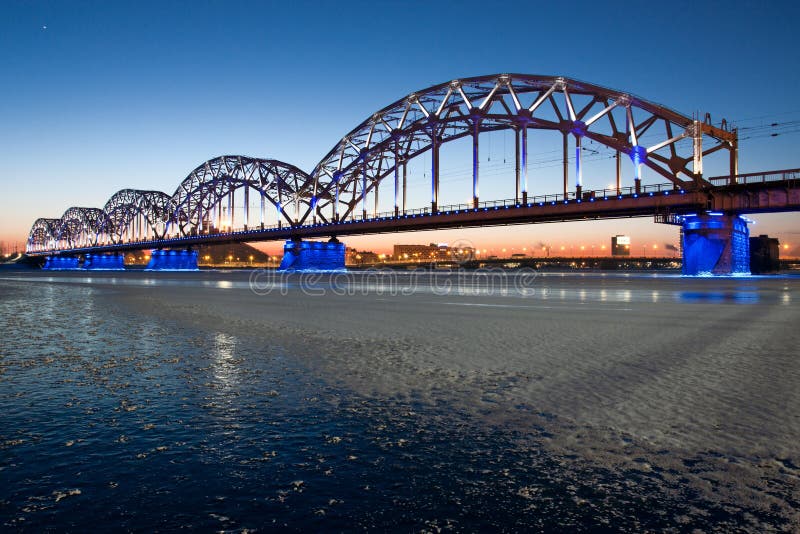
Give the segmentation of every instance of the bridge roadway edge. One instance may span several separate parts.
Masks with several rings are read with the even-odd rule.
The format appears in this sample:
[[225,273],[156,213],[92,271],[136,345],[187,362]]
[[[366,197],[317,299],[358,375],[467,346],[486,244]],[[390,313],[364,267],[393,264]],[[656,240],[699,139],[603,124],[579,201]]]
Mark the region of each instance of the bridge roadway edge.
[[133,251],[145,249],[170,248],[185,248],[199,245],[220,244],[236,242],[283,241],[295,238],[307,239],[354,235],[389,233],[412,231],[558,222],[591,220],[605,218],[651,217],[662,211],[683,212],[703,210],[710,206],[710,194],[702,191],[689,192],[677,194],[615,198],[562,202],[541,205],[537,204],[447,211],[431,214],[413,214],[373,219],[314,224],[299,226],[210,235],[189,236],[171,239],[115,244],[55,251],[31,252],[31,256],[44,256]]

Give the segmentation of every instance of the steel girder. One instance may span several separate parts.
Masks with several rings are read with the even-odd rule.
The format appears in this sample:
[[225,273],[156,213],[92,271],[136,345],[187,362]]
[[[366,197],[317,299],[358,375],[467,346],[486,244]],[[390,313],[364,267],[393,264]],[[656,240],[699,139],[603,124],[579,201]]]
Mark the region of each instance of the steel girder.
[[93,246],[97,244],[101,234],[108,226],[106,214],[103,210],[96,208],[72,207],[67,210],[60,219],[60,223],[56,235],[56,241],[63,243],[70,247],[78,245],[83,246]]
[[[525,132],[529,129],[553,130],[580,139],[585,137],[630,157],[638,170],[643,164],[683,188],[689,181],[700,187],[711,186],[702,179],[702,157],[726,148],[730,153],[731,175],[736,175],[737,132],[711,126],[709,117],[700,121],[630,94],[568,78],[517,74],[501,74],[456,80],[440,84],[411,94],[373,114],[340,140],[311,172],[314,194],[337,197],[345,209],[344,218],[365,195],[387,177],[395,174],[395,169],[409,160],[444,143],[481,132],[508,129]],[[689,138],[693,141],[687,153],[678,141]],[[643,143],[643,136],[657,132],[656,138]],[[331,200],[316,203],[319,210],[325,207]],[[309,216],[308,211],[299,221],[304,222]]]
[[156,238],[163,238],[168,225],[172,218],[175,209],[170,196],[160,191],[147,191],[128,189],[123,189],[114,194],[105,205],[103,209],[107,217],[107,226],[104,231],[114,242],[119,242],[125,233],[133,231],[131,227],[137,216],[141,216]]
[[[708,115],[701,121],[630,94],[568,78],[517,74],[499,74],[450,81],[410,94],[375,113],[343,137],[316,166],[310,176],[295,166],[275,160],[235,156],[220,156],[198,166],[181,183],[172,196],[156,191],[121,190],[113,196],[102,210],[91,208],[70,208],[61,219],[37,219],[29,235],[29,247],[44,247],[49,239],[57,248],[72,247],[76,243],[96,243],[102,234],[118,241],[138,216],[143,217],[157,239],[169,234],[170,225],[176,225],[181,235],[190,235],[214,226],[209,216],[212,209],[220,210],[224,198],[231,199],[238,188],[254,192],[277,209],[279,217],[291,225],[306,224],[310,218],[328,221],[321,209],[333,206],[333,219],[343,219],[389,176],[394,176],[396,205],[399,168],[415,157],[430,150],[436,163],[441,144],[485,132],[512,128],[524,141],[516,147],[527,146],[527,130],[550,130],[563,134],[565,151],[570,135],[575,139],[579,159],[581,139],[586,138],[628,156],[634,164],[638,183],[642,164],[680,187],[711,188],[711,184],[703,179],[703,158],[720,150],[729,151],[731,184],[737,171],[737,131],[713,126]],[[517,182],[527,187],[526,151],[523,147],[523,179],[517,163]],[[477,202],[477,163],[473,162],[473,191]],[[432,179],[438,179],[438,164],[433,162]],[[477,139],[473,143],[474,158],[477,153]],[[433,193],[435,205],[438,182]],[[567,170],[565,153],[565,192]]]
[[309,175],[295,166],[275,160],[254,158],[243,156],[222,156],[208,161],[199,166],[184,179],[172,196],[162,192],[124,189],[114,194],[101,210],[94,208],[70,208],[61,219],[38,219],[31,228],[28,241],[29,250],[40,250],[46,247],[60,249],[89,244],[94,246],[103,235],[115,242],[120,242],[125,235],[134,235],[139,216],[157,239],[164,238],[172,224],[176,224],[181,235],[190,235],[197,230],[212,208],[217,207],[230,194],[240,188],[248,188],[275,207],[282,218],[290,225],[295,224],[300,214],[310,208],[313,197]]
[[252,158],[244,156],[221,156],[208,161],[194,169],[181,183],[172,196],[172,201],[175,207],[173,221],[178,224],[182,234],[187,235],[193,232],[214,225],[209,218],[212,208],[219,205],[226,197],[238,189],[245,188],[252,191],[274,206],[288,224],[295,224],[300,214],[310,207],[313,195],[309,187],[310,181],[308,174],[294,166],[277,160]]
[[39,218],[34,223],[30,231],[27,244],[28,250],[33,251],[46,250],[54,248],[61,222],[61,219],[43,218]]

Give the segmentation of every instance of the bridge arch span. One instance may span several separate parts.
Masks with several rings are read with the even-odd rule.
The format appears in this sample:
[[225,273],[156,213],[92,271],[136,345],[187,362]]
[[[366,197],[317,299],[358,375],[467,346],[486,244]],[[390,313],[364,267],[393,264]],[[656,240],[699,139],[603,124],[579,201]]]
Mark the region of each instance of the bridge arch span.
[[98,208],[72,207],[65,211],[60,220],[55,240],[63,247],[77,247],[94,246],[101,242],[102,233],[108,226],[108,221],[105,212]]
[[[582,139],[589,139],[625,156],[632,162],[637,186],[641,176],[641,167],[646,166],[679,187],[711,185],[703,180],[703,158],[722,149],[728,150],[732,177],[736,174],[737,133],[710,125],[710,118],[700,121],[631,94],[564,77],[517,74],[498,74],[449,81],[412,93],[373,114],[342,138],[316,166],[311,174],[314,194],[318,197],[315,207],[304,214],[301,221],[320,215],[329,207],[332,219],[341,219],[353,214],[360,202],[365,216],[367,211],[367,196],[371,191],[377,196],[377,188],[387,178],[393,181],[395,212],[401,209],[400,181],[407,162],[421,154],[431,151],[431,205],[435,211],[438,202],[439,148],[442,144],[466,137],[473,137],[473,200],[477,205],[479,188],[477,154],[479,133],[509,129],[516,131],[517,151],[516,189],[518,197],[528,197],[527,134],[530,129],[555,131],[563,136],[566,163],[568,139],[575,144],[574,187],[579,196],[582,183],[580,156]],[[564,163],[564,194],[568,193],[567,167]]]
[[243,194],[242,205],[242,222],[244,227],[250,227],[250,193],[260,197],[259,215],[259,225],[264,225],[271,217],[266,211],[267,202],[273,207],[276,220],[289,225],[295,224],[300,214],[311,207],[310,176],[293,165],[276,160],[230,155],[215,158],[205,162],[193,170],[181,183],[171,197],[175,208],[172,221],[179,226],[182,235],[191,235],[214,229],[232,230],[238,222],[234,217],[236,206],[236,192],[241,189]]
[[27,245],[27,251],[34,252],[45,250],[49,250],[55,248],[61,221],[61,219],[47,218],[40,218],[35,221],[30,230]]
[[158,191],[149,191],[129,189],[123,189],[112,195],[103,208],[106,216],[106,227],[103,232],[114,242],[119,242],[126,238],[139,238],[151,235],[157,239],[163,238],[175,212],[171,197],[165,193]]
[[[612,186],[599,192],[604,199],[623,199],[622,189],[634,199],[639,198],[643,167],[670,184],[655,184],[665,196],[675,191],[706,194],[722,184],[703,175],[704,159],[728,155],[729,173],[721,179],[731,186],[737,186],[737,133],[724,123],[716,128],[707,115],[701,121],[634,95],[570,78],[520,74],[495,74],[448,81],[410,94],[375,112],[344,136],[309,173],[282,161],[229,154],[208,160],[191,171],[171,195],[159,191],[121,190],[111,197],[104,208],[70,208],[61,219],[38,219],[29,233],[29,250],[38,252],[93,247],[99,243],[129,246],[124,242],[147,240],[160,242],[218,240],[209,234],[222,234],[224,239],[239,239],[227,235],[244,229],[249,236],[259,229],[281,232],[288,226],[293,239],[311,227],[341,227],[359,211],[366,221],[368,195],[374,198],[373,220],[378,218],[378,191],[388,185],[394,198],[394,217],[381,214],[381,221],[423,214],[437,217],[450,211],[440,204],[440,146],[462,139],[472,143],[472,212],[478,209],[481,180],[479,142],[482,133],[511,130],[515,136],[515,198],[491,199],[488,204],[531,208],[527,136],[532,131],[552,132],[563,145],[563,192],[538,190],[538,194],[555,195],[565,205],[584,201],[582,142],[588,139],[613,153],[617,158],[616,195]],[[430,190],[430,204],[419,210],[407,210],[404,193],[407,164],[424,153],[430,155]],[[621,168],[623,159],[632,170],[623,189]],[[464,212],[468,204],[459,204],[455,213]],[[260,213],[255,224],[252,212]]]

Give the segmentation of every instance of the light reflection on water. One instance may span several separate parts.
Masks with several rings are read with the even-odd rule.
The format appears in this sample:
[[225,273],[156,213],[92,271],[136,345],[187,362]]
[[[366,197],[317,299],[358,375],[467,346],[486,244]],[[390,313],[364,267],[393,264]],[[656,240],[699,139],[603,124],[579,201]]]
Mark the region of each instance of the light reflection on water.
[[742,291],[706,291],[702,292],[694,291],[683,291],[678,293],[678,300],[685,302],[701,302],[717,304],[722,303],[753,304],[758,303],[762,296],[757,292],[746,290]]
[[[314,273],[304,276],[300,274],[270,274],[257,278],[257,292],[265,293],[301,291],[313,296],[332,292],[339,294],[374,294],[402,297],[419,294],[458,296],[488,296],[511,298],[607,303],[657,303],[667,301],[704,304],[752,304],[762,301],[792,303],[790,286],[783,286],[783,292],[766,290],[755,282],[783,279],[779,277],[712,278],[690,279],[677,275],[658,273],[563,273],[524,274],[496,272],[472,274],[468,272],[448,272],[418,273],[369,271],[363,272],[356,271],[329,275]],[[92,285],[111,285],[149,287],[192,287],[227,290],[253,290],[249,272],[201,273],[196,277],[187,273],[177,276],[146,274],[133,272],[123,276],[22,276],[4,279],[19,281]],[[658,288],[647,288],[648,282],[633,288],[621,287],[629,284],[634,279],[651,280]]]
[[226,391],[236,387],[239,383],[239,366],[234,358],[237,342],[236,337],[222,332],[215,332],[214,337],[213,362],[212,366],[215,379]]

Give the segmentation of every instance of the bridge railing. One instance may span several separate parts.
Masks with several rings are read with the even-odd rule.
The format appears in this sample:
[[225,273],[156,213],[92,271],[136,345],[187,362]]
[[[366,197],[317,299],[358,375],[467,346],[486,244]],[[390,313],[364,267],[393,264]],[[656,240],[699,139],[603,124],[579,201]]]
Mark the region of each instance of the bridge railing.
[[[229,229],[207,228],[200,232],[192,232],[184,236],[176,229],[168,233],[161,239],[148,238],[126,239],[115,241],[107,240],[98,242],[97,246],[130,245],[145,248],[166,241],[197,238],[212,236],[216,237],[239,236],[271,230],[291,228],[289,224],[274,224],[263,226],[259,225]],[[579,200],[575,192],[530,196],[524,204],[519,198],[482,201],[478,202],[477,207],[470,203],[442,205],[437,208],[436,214],[451,214],[481,210],[500,209],[539,205],[552,205]],[[632,197],[637,196],[635,187],[624,187],[582,191],[580,201],[590,201],[597,199]],[[355,211],[340,223],[357,222],[378,219],[391,219],[395,217],[394,211],[362,214]],[[650,195],[657,193],[667,194],[673,191],[680,191],[677,185],[669,183],[642,185],[637,195]],[[422,208],[408,209],[399,213],[400,217],[433,215],[431,206]],[[791,171],[781,171],[784,175],[793,178],[800,178],[800,169]],[[70,247],[55,247],[55,250],[68,250]],[[748,176],[763,176],[760,174]],[[788,178],[773,178],[777,180]]]
[[[532,205],[557,204],[578,199],[575,192],[569,192],[565,195],[564,193],[532,196],[527,198],[527,202],[523,203],[521,199],[505,199],[485,201],[479,201],[476,207],[471,203],[448,204],[437,207],[436,213],[453,213],[487,209],[519,207],[526,205]],[[622,187],[618,190],[614,189],[584,190],[581,195],[581,200],[590,200],[594,198],[608,198],[636,195],[635,187]],[[382,212],[370,212],[366,214],[354,212],[343,221],[357,221],[392,218],[395,216],[393,211],[384,211]],[[675,191],[681,191],[679,187],[672,183],[642,185],[639,193],[643,195],[657,192],[661,193]],[[433,213],[431,206],[400,211],[400,216],[408,216],[429,215]]]
[[[800,180],[800,169],[789,169],[787,170],[768,171],[755,173],[740,174],[735,177],[735,181],[736,185],[761,184],[772,182],[788,181],[793,180]],[[720,176],[708,178],[709,182],[716,186],[722,186],[731,185],[731,181],[730,176]]]
[[98,241],[97,246],[130,245],[148,244],[154,241],[158,241],[196,237],[215,236],[237,235],[274,229],[284,228],[288,225],[282,225],[275,224],[271,225],[260,225],[245,227],[239,227],[231,229],[213,229],[216,231],[211,231],[211,229],[206,229],[200,232],[192,232],[184,235],[177,231],[167,232],[161,240],[154,237],[144,238],[124,238],[117,240],[106,239]]

